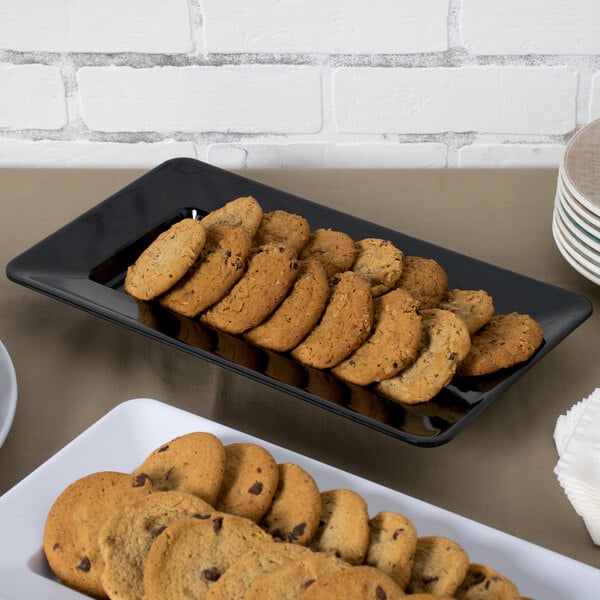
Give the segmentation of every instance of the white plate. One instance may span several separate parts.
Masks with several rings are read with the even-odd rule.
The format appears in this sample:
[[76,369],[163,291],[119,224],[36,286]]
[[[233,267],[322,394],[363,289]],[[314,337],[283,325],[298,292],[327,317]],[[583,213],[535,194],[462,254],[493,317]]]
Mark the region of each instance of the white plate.
[[[583,259],[581,262],[600,276],[600,253],[596,252],[590,247],[580,241],[565,225],[558,211],[556,211],[555,218],[555,223],[559,231],[564,239],[579,257],[579,258]],[[589,261],[589,264],[588,264],[584,261]]]
[[563,226],[575,237],[581,242],[587,245],[596,252],[600,252],[600,238],[597,240],[589,234],[588,234],[568,216],[568,214],[564,207],[564,204],[559,198],[555,206],[555,211],[560,219]]
[[600,232],[600,218],[592,213],[571,194],[565,185],[564,178],[559,176],[558,185],[563,202],[569,205],[569,206],[589,227],[598,232]]
[[225,443],[248,441],[263,444],[279,462],[290,461],[301,465],[312,475],[322,490],[343,487],[353,489],[364,497],[372,514],[384,509],[403,513],[413,521],[420,535],[445,535],[462,544],[473,561],[489,564],[513,580],[525,596],[558,600],[597,600],[600,587],[600,571],[584,564],[416,499],[208,420],[150,399],[134,399],[123,403],[111,411],[22,481],[0,499],[0,598],[7,600],[35,599],[40,600],[75,600],[83,597],[55,581],[50,574],[41,549],[42,534],[46,515],[54,500],[69,483],[86,474],[101,470],[131,471],[154,449],[169,439],[187,432],[200,430],[214,433]]
[[0,446],[1,448],[11,428],[17,404],[17,386],[15,370],[8,352],[4,344],[0,341]]
[[557,247],[565,260],[578,272],[589,280],[600,286],[600,275],[587,269],[580,261],[580,257],[576,257],[562,236],[554,219],[553,218],[552,227],[552,233]]

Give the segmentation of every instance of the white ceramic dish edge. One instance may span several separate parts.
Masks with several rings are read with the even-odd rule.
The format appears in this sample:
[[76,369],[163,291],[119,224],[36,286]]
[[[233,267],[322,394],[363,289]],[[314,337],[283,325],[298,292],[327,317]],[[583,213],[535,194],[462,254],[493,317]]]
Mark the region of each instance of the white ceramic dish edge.
[[347,486],[364,496],[371,515],[383,509],[401,512],[411,518],[420,535],[445,535],[461,543],[469,553],[471,560],[489,564],[512,579],[519,587],[522,594],[535,598],[594,600],[600,587],[600,570],[453,513],[298,454],[152,399],[138,398],[120,404],[0,498],[0,598],[7,600],[30,598],[50,600],[73,600],[84,597],[54,580],[50,575],[41,550],[41,540],[46,514],[55,498],[69,483],[88,473],[100,470],[131,471],[156,447],[178,435],[195,430],[211,431],[225,443],[237,441],[251,441],[263,444],[278,461],[295,461],[312,474],[321,490]]
[[0,340],[0,448],[2,447],[11,428],[16,410],[17,402],[17,386],[16,373],[8,351],[3,343]]

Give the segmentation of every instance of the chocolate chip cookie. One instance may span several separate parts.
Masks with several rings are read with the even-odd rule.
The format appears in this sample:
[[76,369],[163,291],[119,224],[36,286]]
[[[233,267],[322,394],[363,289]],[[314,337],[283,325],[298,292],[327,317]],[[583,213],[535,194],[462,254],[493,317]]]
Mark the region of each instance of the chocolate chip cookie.
[[259,248],[250,258],[246,271],[225,297],[202,314],[200,318],[203,323],[231,334],[240,334],[264,321],[275,309],[285,297],[293,285],[298,273],[299,265],[295,251],[288,247],[276,244],[267,244]]
[[277,309],[264,321],[244,334],[247,340],[260,347],[279,352],[285,352],[297,346],[308,334],[319,320],[325,308],[329,295],[329,286],[325,270],[319,262],[313,260],[301,261],[297,278],[290,292]]
[[360,386],[365,386],[394,376],[415,359],[420,346],[422,330],[422,320],[418,310],[419,304],[406,290],[396,289],[374,299],[374,327],[371,336],[347,358],[333,368],[332,371],[337,377]]
[[140,300],[152,300],[165,292],[178,282],[187,272],[197,259],[204,246],[206,238],[206,231],[202,223],[189,217],[177,222],[166,231],[160,234],[142,253],[134,263],[128,267],[124,283],[124,292]]
[[403,252],[394,246],[391,241],[375,238],[366,238],[354,243],[357,251],[352,270],[365,279],[371,288],[371,292],[374,297],[379,296],[395,288],[399,281],[403,270]]
[[303,341],[290,354],[301,363],[320,369],[330,368],[342,361],[361,345],[369,336],[373,327],[374,313],[373,301],[368,284],[359,276],[350,270],[339,275],[336,279],[327,305],[320,321]]

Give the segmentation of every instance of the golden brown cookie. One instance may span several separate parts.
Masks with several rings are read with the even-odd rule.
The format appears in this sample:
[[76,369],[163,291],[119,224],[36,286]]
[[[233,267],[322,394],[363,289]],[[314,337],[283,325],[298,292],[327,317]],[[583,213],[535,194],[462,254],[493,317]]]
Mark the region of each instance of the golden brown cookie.
[[49,565],[54,574],[66,585],[85,594],[100,598],[106,597],[101,580],[104,567],[98,542],[98,533],[103,524],[120,506],[154,491],[150,479],[144,475],[137,476],[118,472],[107,471],[94,473],[83,477],[69,485],[55,500],[46,519],[43,538],[43,549]]
[[223,226],[214,226],[207,230],[205,246],[196,262],[185,277],[165,294],[159,301],[161,305],[177,313],[187,317],[194,317],[223,298],[243,275],[251,247],[251,239],[241,227]]
[[409,582],[417,543],[417,531],[409,518],[399,513],[387,511],[381,511],[369,520],[370,532],[370,539],[365,564],[378,568],[390,577],[404,590]]
[[147,600],[179,600],[183,598],[194,598],[199,600],[205,597],[208,590],[240,557],[260,543],[268,540],[269,536],[253,522],[244,518],[216,512],[209,518],[189,516],[181,517],[168,527],[154,541],[147,554],[144,567],[144,589]]
[[277,540],[305,545],[309,543],[316,532],[321,514],[321,502],[320,493],[316,483],[310,474],[297,464],[293,463],[280,463],[278,467],[279,471],[279,483],[271,505],[261,521],[261,526]]
[[166,231],[162,233],[143,251],[134,264],[128,267],[124,283],[124,292],[140,300],[152,300],[167,291],[184,276],[197,259],[204,246],[206,238],[206,231],[202,223],[190,217],[177,222]]
[[457,374],[461,376],[477,376],[492,373],[503,368],[508,368],[525,361],[530,358],[543,342],[543,331],[539,324],[529,315],[514,312],[506,315],[495,315],[485,326],[472,336],[472,345],[469,353],[458,367]]
[[251,196],[237,198],[229,202],[204,216],[201,221],[207,230],[216,226],[240,226],[252,240],[260,225],[263,215],[263,211],[257,200]]
[[487,323],[491,319],[494,314],[493,298],[485,290],[467,290],[455,289],[447,292],[437,307],[443,309],[453,312],[463,320],[467,326],[469,333],[472,335]]
[[319,261],[325,269],[328,278],[351,269],[356,257],[356,249],[353,240],[346,234],[342,232],[329,229],[318,229],[310,234],[309,240],[300,253],[300,259],[303,260],[313,259]]
[[217,329],[233,334],[240,334],[256,326],[269,316],[286,296],[297,276],[299,267],[295,251],[288,247],[275,244],[268,244],[259,248],[250,259],[245,273],[224,298],[200,316],[202,322]]
[[374,326],[372,334],[362,345],[347,358],[333,368],[332,372],[341,379],[363,386],[392,377],[414,360],[420,347],[422,328],[422,320],[418,310],[418,303],[406,290],[396,289],[374,299]]
[[468,354],[471,342],[466,326],[463,321],[452,312],[439,309],[429,309],[421,312],[423,321],[423,340],[416,360],[394,377],[379,382],[376,387],[378,392],[395,401],[407,404],[415,404],[428,401],[439,393],[452,379],[456,371],[457,366]]
[[220,491],[224,476],[226,453],[222,442],[213,434],[206,432],[192,432],[175,438],[157,448],[151,453],[147,457],[136,470],[136,474],[146,473],[151,479],[155,487],[161,491],[176,490],[187,492],[205,500],[209,504],[214,505]]
[[408,593],[428,593],[440,596],[447,596],[452,597],[467,575],[470,564],[468,554],[458,543],[443,536],[426,536],[418,538],[413,567],[410,580],[407,589]]
[[414,298],[420,302],[422,308],[435,308],[442,299],[448,288],[448,278],[446,272],[439,263],[432,259],[416,256],[405,256],[403,259],[403,270],[397,286],[412,294]]
[[307,554],[293,562],[287,563],[265,574],[252,583],[245,595],[243,600],[290,600],[297,599],[303,591],[321,576],[334,572],[345,571],[351,568],[347,563],[333,556],[322,553],[313,553]]
[[207,591],[206,600],[238,600],[244,597],[251,585],[262,576],[285,564],[292,562],[311,552],[308,548],[291,543],[270,541],[270,542],[261,543],[238,559]]
[[277,309],[264,321],[244,334],[247,340],[260,347],[279,352],[285,352],[297,346],[315,326],[324,311],[329,295],[329,284],[324,269],[320,263],[313,260],[301,262],[297,278],[290,292]]
[[154,492],[127,505],[119,506],[100,529],[98,540],[104,565],[102,576],[102,585],[110,600],[145,600],[143,580],[145,559],[154,540],[170,525],[181,516],[190,515],[210,515],[214,512],[213,508],[197,496],[179,491]]
[[253,241],[253,245],[256,247],[269,243],[274,243],[288,246],[299,253],[309,240],[310,230],[308,221],[302,216],[282,210],[276,210],[264,213],[259,227]]
[[365,279],[371,288],[371,292],[374,297],[379,296],[395,288],[400,280],[403,268],[403,252],[394,246],[390,241],[376,238],[365,238],[355,243],[357,253],[352,270]]
[[350,489],[333,489],[321,493],[322,507],[319,526],[309,546],[312,550],[334,555],[353,565],[363,564],[369,543],[369,519],[367,505],[362,496]]
[[276,462],[270,453],[262,446],[247,442],[229,444],[225,446],[226,456],[224,479],[216,505],[216,508],[224,512],[244,517],[258,523],[271,504],[279,479],[279,470]]
[[517,588],[513,582],[490,567],[486,565],[478,564],[470,564],[466,577],[458,589],[454,597],[458,600],[521,600],[521,596]]
[[370,336],[373,325],[374,314],[373,301],[368,284],[359,276],[350,270],[337,276],[327,305],[320,321],[311,332],[291,353],[294,358],[304,364],[321,369],[329,368],[339,363],[362,344]]
[[302,600],[395,600],[406,598],[403,590],[388,576],[380,570],[374,567],[364,565],[326,574],[320,576],[306,588],[298,598]]

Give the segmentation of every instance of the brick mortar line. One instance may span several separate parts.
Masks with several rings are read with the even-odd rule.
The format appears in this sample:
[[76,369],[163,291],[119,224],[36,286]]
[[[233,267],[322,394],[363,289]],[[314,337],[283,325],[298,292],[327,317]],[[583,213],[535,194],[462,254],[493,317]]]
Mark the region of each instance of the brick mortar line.
[[57,52],[23,52],[8,50],[0,50],[0,62],[19,66],[33,64],[60,67],[66,62],[74,64],[78,68],[115,66],[120,67],[147,68],[167,66],[181,67],[194,66],[250,66],[254,65],[273,66],[345,67],[396,68],[455,68],[466,66],[531,67],[564,66],[583,66],[600,69],[600,55],[471,55],[463,47],[451,47],[447,51],[410,54],[314,54],[292,53],[246,53],[172,54]]

